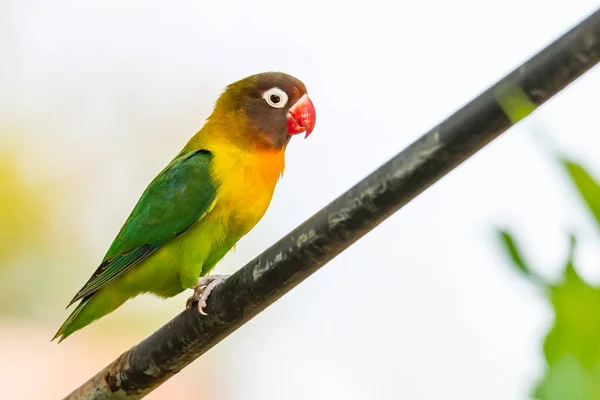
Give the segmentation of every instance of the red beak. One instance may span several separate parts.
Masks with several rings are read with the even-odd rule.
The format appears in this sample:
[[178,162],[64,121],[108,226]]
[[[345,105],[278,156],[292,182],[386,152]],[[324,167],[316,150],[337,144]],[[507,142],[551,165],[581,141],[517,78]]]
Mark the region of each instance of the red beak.
[[291,135],[298,134],[306,131],[305,139],[313,132],[316,120],[316,114],[314,106],[308,95],[305,94],[289,109],[287,117],[287,126],[288,134]]

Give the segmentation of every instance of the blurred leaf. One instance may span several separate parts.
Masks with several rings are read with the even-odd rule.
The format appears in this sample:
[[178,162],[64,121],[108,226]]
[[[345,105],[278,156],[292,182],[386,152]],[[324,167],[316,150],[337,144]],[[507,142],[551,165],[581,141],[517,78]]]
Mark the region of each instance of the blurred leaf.
[[549,365],[555,364],[566,355],[574,355],[582,366],[589,369],[600,366],[600,288],[594,287],[585,282],[577,273],[571,258],[565,266],[562,282],[554,286],[550,293],[550,300],[555,312],[555,321],[552,329],[545,340],[544,352]]
[[600,396],[598,381],[600,383],[600,368],[595,368],[591,372],[582,367],[578,359],[572,355],[567,354],[559,360],[547,371],[545,379],[535,390],[534,397],[538,399],[551,400],[597,400]]
[[511,261],[513,266],[521,273],[536,283],[541,284],[545,286],[543,279],[541,279],[525,261],[521,251],[515,240],[514,235],[507,230],[498,229],[496,232],[501,245],[506,254]]
[[[542,400],[596,400],[600,398],[600,288],[594,287],[585,282],[577,273],[574,264],[574,256],[576,248],[576,239],[574,235],[570,235],[569,248],[560,282],[546,286],[550,289],[547,293],[555,314],[554,325],[544,341],[544,353],[547,363],[547,369],[544,377],[537,386],[534,393],[535,397]],[[500,230],[498,233],[504,248],[516,269],[530,278],[540,280],[527,264],[513,237],[509,232]]]
[[[576,237],[571,234],[568,254],[563,264],[562,275],[559,282],[548,284],[546,293],[555,315],[554,323],[544,342],[544,354],[547,365],[544,377],[540,381],[534,391],[535,398],[543,400],[600,400],[600,287],[592,286],[578,275],[574,261],[576,247]],[[596,221],[596,225],[600,226],[600,186],[590,173],[578,163],[566,158],[559,158],[560,162],[567,172],[575,188]],[[536,275],[524,260],[525,258],[516,243],[512,234],[507,231],[497,231],[503,248],[510,258],[512,265],[527,277],[537,279]]]
[[526,275],[530,275],[530,268],[526,264],[522,257],[520,249],[517,246],[513,237],[513,235],[506,230],[497,230],[497,233],[505,251],[512,261],[514,266],[520,271],[526,274]]
[[600,288],[593,287],[580,278],[571,261],[565,268],[563,282],[552,289],[551,296],[551,301],[555,314],[555,322],[544,343],[544,352],[548,366],[545,376],[538,386],[535,393],[537,398],[545,400],[579,399],[584,400],[600,399]]
[[600,225],[600,186],[592,176],[581,164],[563,157],[560,162],[567,172],[571,180],[575,186],[579,194],[595,218],[597,225]]

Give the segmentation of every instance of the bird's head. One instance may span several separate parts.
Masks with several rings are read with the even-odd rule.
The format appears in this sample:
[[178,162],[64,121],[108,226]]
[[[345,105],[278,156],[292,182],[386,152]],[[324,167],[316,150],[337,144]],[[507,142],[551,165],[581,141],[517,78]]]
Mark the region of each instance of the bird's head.
[[215,108],[209,120],[219,121],[222,129],[229,130],[228,134],[237,142],[244,145],[251,145],[278,150],[285,147],[293,135],[306,132],[305,138],[312,133],[316,120],[316,115],[314,106],[307,94],[306,86],[295,77],[279,72],[268,72],[250,76],[229,85],[217,101]]

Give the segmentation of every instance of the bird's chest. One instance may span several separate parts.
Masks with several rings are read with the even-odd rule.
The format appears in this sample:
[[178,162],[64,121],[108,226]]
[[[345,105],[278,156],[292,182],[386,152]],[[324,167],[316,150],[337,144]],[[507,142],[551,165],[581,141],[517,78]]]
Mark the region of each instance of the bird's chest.
[[215,206],[211,214],[222,221],[228,232],[235,236],[241,236],[248,232],[264,215],[270,203],[277,182],[283,170],[283,153],[280,157],[273,157],[269,154],[265,156],[257,155],[250,156],[239,155],[226,159],[219,159],[218,154],[215,158],[213,173],[219,185]]

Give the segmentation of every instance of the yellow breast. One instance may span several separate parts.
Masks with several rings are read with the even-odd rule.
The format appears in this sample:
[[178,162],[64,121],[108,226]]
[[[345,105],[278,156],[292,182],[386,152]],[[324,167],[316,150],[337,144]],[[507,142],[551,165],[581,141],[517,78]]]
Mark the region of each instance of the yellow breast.
[[214,209],[210,213],[210,217],[220,219],[230,230],[241,236],[248,232],[263,216],[269,206],[276,184],[284,169],[284,149],[275,151],[269,150],[256,151],[256,148],[251,151],[225,144],[213,143],[210,150],[213,154],[211,173],[219,187]]

